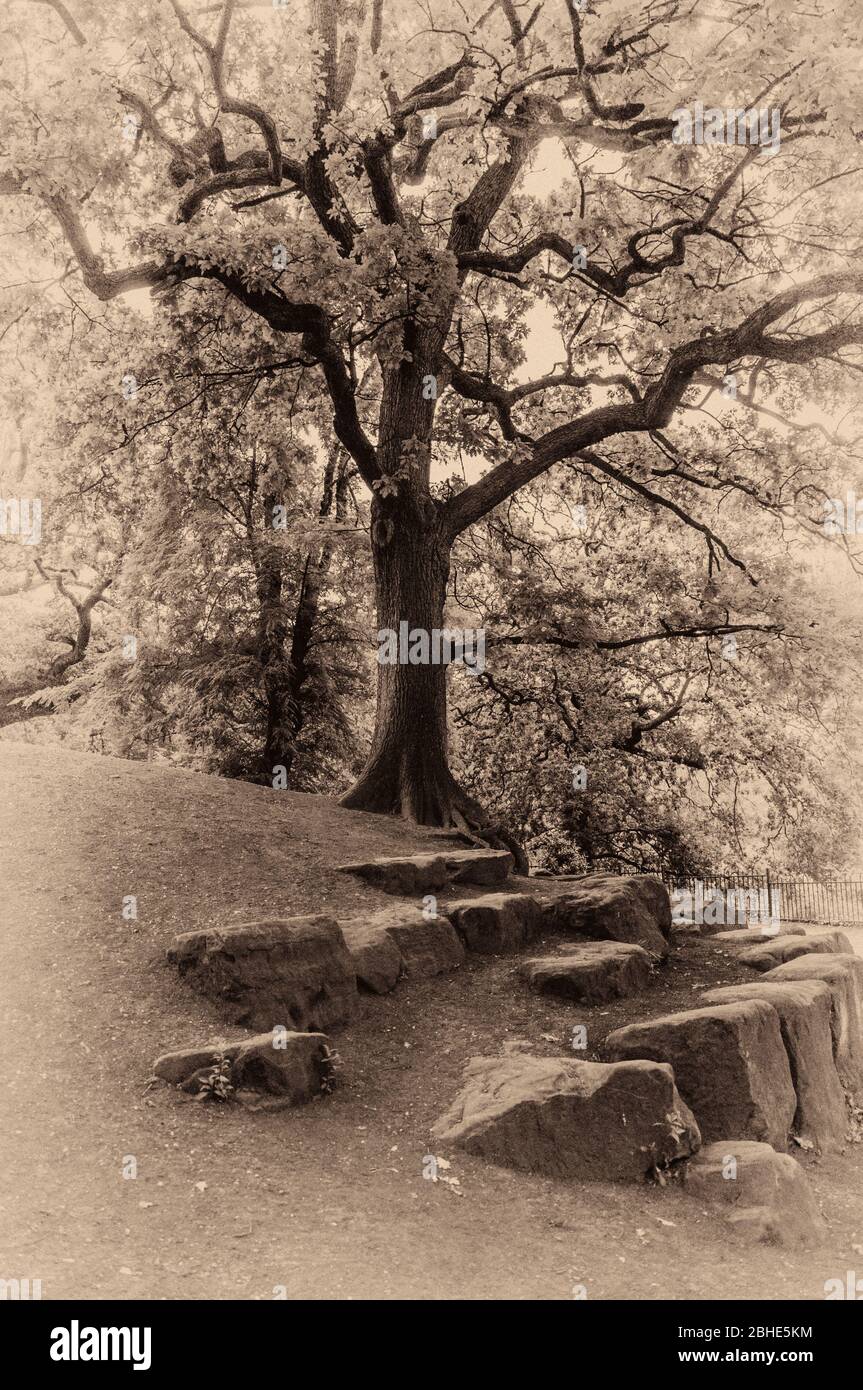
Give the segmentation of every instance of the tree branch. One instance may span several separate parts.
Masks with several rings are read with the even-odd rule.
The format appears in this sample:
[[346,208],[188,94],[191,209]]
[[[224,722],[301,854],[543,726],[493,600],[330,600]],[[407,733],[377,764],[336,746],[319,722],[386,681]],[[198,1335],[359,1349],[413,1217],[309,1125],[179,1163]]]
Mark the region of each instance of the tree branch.
[[[617,434],[661,429],[668,424],[696,373],[707,365],[725,365],[740,358],[753,356],[803,364],[844,347],[863,345],[863,325],[840,325],[806,337],[778,337],[765,331],[795,309],[811,301],[822,300],[844,293],[863,293],[863,272],[831,272],[803,285],[790,287],[766,302],[734,328],[722,331],[703,330],[702,336],[674,348],[658,381],[649,387],[640,401],[596,408],[542,435],[526,453],[518,452],[447,502],[443,510],[445,523],[455,536],[521,487],[547,470],[554,463],[576,455],[584,457],[584,450]],[[596,466],[664,506],[676,507],[602,461]]]

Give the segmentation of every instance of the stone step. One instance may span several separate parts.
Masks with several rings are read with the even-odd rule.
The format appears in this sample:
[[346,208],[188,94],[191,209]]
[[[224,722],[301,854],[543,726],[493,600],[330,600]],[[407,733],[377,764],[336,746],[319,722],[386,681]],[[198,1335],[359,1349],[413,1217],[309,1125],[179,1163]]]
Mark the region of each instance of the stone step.
[[838,931],[808,936],[799,936],[788,934],[765,939],[760,944],[741,951],[737,957],[739,962],[759,971],[766,972],[786,962],[807,954],[844,954],[853,953],[853,948],[848,938]]
[[325,1032],[350,1021],[358,1006],[355,964],[337,922],[324,915],[284,919],[271,919],[223,926],[179,935],[166,956],[191,986],[222,1005],[233,1022],[265,1032],[279,1026],[302,1032]]
[[469,951],[482,954],[500,954],[520,949],[534,939],[540,929],[543,914],[540,900],[532,894],[513,892],[483,895],[442,905],[439,910],[455,927]]
[[723,1138],[702,1148],[685,1166],[685,1188],[692,1196],[708,1201],[726,1212],[729,1223],[743,1235],[758,1242],[792,1247],[807,1246],[824,1237],[826,1226],[805,1173],[798,1163],[788,1155],[778,1153],[767,1144],[747,1140]]
[[602,1049],[604,1057],[614,1061],[644,1058],[671,1064],[680,1094],[695,1116],[705,1140],[712,1141],[730,1133],[771,1144],[775,1148],[785,1150],[798,1104],[776,1010],[764,1000],[754,1000],[699,1008],[623,1027],[608,1035]]
[[509,851],[469,849],[416,854],[411,856],[384,858],[337,866],[337,871],[356,875],[385,892],[404,895],[416,895],[443,889],[454,883],[467,883],[490,886],[506,882],[514,865],[513,855]]
[[519,966],[518,974],[534,991],[586,1003],[600,1003],[638,993],[650,985],[653,975],[652,957],[641,947],[613,941],[598,941],[564,947],[561,953],[527,960]]
[[333,1063],[327,1037],[321,1033],[282,1031],[264,1033],[232,1043],[210,1043],[198,1048],[171,1052],[160,1056],[153,1065],[153,1075],[191,1094],[201,1094],[203,1085],[219,1054],[230,1062],[227,1078],[233,1090],[228,1098],[237,1100],[251,1108],[259,1108],[261,1095],[283,1105],[300,1105],[329,1092],[333,1085]]
[[430,916],[409,903],[385,909],[356,922],[343,920],[340,924],[360,984],[368,990],[380,994],[389,992],[403,976],[415,979],[429,978],[458,968],[465,960],[465,948],[453,925],[445,915]]
[[826,981],[831,992],[832,1010],[831,1020],[834,1056],[838,1072],[843,1085],[859,1103],[863,1102],[863,958],[854,954],[821,953],[800,956],[765,973],[762,980],[786,982],[813,979]]
[[[710,940],[734,947],[743,947],[760,945],[775,939],[779,936],[780,932],[768,932],[761,926],[726,930],[710,934]],[[788,937],[802,937],[806,935],[804,926],[783,926],[781,934]]]
[[657,959],[663,959],[668,953],[672,922],[670,899],[666,888],[659,880],[644,876],[592,875],[549,890],[538,886],[543,904],[543,928],[565,934],[617,941],[641,946]]
[[646,1061],[611,1064],[510,1052],[502,1057],[475,1057],[466,1067],[464,1087],[445,1115],[432,1127],[433,1136],[496,1163],[557,1178],[638,1182],[692,1154],[701,1143],[697,1123],[677,1092],[671,1068]]
[[760,980],[756,982],[715,988],[704,993],[702,999],[706,1005],[744,1002],[753,999],[763,999],[777,1011],[797,1099],[797,1107],[793,1124],[794,1133],[822,1152],[842,1148],[849,1128],[845,1096],[834,1061],[831,1022],[832,1001],[829,986],[823,981],[810,979],[797,981]]

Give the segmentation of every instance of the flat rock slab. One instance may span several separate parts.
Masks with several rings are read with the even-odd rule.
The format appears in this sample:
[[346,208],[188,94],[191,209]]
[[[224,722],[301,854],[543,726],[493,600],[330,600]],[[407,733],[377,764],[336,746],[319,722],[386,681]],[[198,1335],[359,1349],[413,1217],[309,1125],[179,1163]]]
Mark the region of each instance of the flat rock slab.
[[181,976],[201,992],[225,1006],[232,1021],[265,1031],[281,1025],[302,1032],[322,1032],[349,1022],[359,1004],[354,963],[337,922],[324,915],[301,918],[272,919],[181,934],[167,954],[169,961],[177,966]]
[[671,926],[671,907],[667,890],[659,880],[642,876],[591,875],[544,896],[544,925],[550,930],[597,939],[614,940],[641,946],[656,957],[663,958],[667,955]]
[[814,979],[825,981],[831,990],[833,1047],[837,1070],[842,1083],[853,1096],[863,1100],[863,959],[855,954],[828,954],[805,955],[785,963],[766,973],[763,978],[768,981],[795,981]]
[[848,1128],[848,1115],[845,1096],[834,1062],[831,1022],[832,1003],[830,990],[826,982],[818,980],[787,981],[761,980],[756,982],[713,989],[701,996],[706,1005],[745,1002],[752,999],[762,999],[771,1004],[778,1014],[797,1099],[797,1108],[793,1124],[794,1132],[822,1151],[836,1150],[844,1145]]
[[464,1089],[432,1131],[436,1138],[506,1166],[559,1178],[637,1181],[695,1152],[701,1141],[696,1121],[677,1093],[671,1068],[646,1061],[611,1064],[510,1053],[500,1058],[477,1057],[466,1068]]
[[609,1034],[603,1046],[604,1055],[613,1060],[647,1058],[671,1064],[681,1096],[694,1112],[703,1136],[708,1141],[729,1133],[764,1141],[785,1150],[797,1106],[797,1101],[776,1010],[765,1001],[753,1001],[700,1008],[624,1027]]
[[[732,945],[751,946],[759,946],[776,939],[781,933],[765,931],[762,927],[751,927],[719,931],[711,935],[712,940]],[[781,935],[787,937],[805,937],[805,929],[801,926],[784,926]]]
[[811,936],[799,936],[788,934],[776,936],[739,953],[737,958],[740,962],[760,971],[766,971],[803,955],[828,953],[835,954],[853,952],[853,946],[839,930]]
[[407,896],[420,894],[444,888],[453,883],[469,883],[489,886],[506,882],[514,865],[514,857],[509,851],[493,850],[454,850],[391,858],[380,858],[365,862],[337,866],[337,871],[357,875],[383,891]]
[[443,905],[441,910],[458,932],[469,951],[484,954],[500,954],[520,949],[534,938],[540,926],[542,912],[538,899],[528,894],[518,893],[496,893]]
[[212,1043],[200,1048],[167,1053],[157,1059],[153,1067],[153,1074],[189,1093],[200,1093],[203,1082],[213,1067],[216,1055],[220,1054],[231,1061],[229,1080],[236,1092],[280,1097],[292,1105],[306,1103],[326,1090],[331,1073],[328,1040],[323,1033],[295,1032],[268,1032],[230,1044]]
[[378,994],[390,992],[394,988],[405,969],[404,961],[397,945],[384,926],[373,921],[360,923],[341,921],[340,926],[351,956],[359,985],[369,991]]
[[558,955],[535,958],[523,962],[518,973],[535,991],[587,1003],[598,1003],[635,994],[649,986],[653,975],[652,957],[641,947],[614,941],[600,941],[568,946]]
[[736,1139],[724,1139],[705,1146],[686,1166],[686,1187],[691,1195],[728,1209],[728,1219],[737,1230],[756,1241],[793,1247],[808,1246],[822,1238],[826,1227],[805,1173],[790,1155],[776,1153],[768,1144]]

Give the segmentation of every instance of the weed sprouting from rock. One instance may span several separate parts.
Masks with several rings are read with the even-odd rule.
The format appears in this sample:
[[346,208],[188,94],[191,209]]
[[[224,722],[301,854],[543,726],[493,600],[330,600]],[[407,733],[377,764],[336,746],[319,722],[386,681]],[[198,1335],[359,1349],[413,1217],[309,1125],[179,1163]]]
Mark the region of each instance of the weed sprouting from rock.
[[220,1052],[214,1054],[212,1067],[206,1075],[202,1077],[197,1099],[205,1102],[209,1101],[223,1103],[229,1101],[234,1090],[231,1080],[232,1063],[230,1058]]

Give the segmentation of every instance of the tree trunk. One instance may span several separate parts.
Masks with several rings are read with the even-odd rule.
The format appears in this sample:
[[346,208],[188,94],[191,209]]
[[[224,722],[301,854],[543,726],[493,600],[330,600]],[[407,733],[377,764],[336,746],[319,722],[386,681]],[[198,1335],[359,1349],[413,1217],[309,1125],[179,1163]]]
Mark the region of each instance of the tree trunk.
[[[378,665],[375,732],[369,758],[358,780],[341,802],[347,807],[397,815],[428,825],[468,827],[485,820],[480,807],[459,786],[450,772],[447,759],[446,665],[398,661]],[[402,623],[430,634],[443,628],[450,545],[433,515],[434,503],[413,500],[390,509],[375,499],[372,518],[372,537],[378,623],[378,655],[382,653],[385,633],[393,633],[398,641]]]

